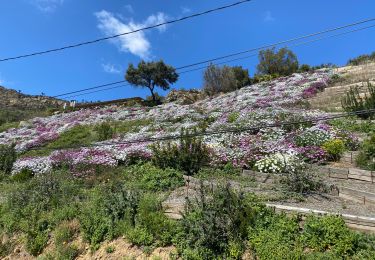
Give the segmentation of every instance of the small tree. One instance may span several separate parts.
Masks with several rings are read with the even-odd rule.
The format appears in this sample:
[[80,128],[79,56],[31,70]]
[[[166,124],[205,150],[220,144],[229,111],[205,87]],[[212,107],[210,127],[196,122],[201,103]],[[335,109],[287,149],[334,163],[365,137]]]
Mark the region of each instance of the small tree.
[[231,67],[229,66],[225,66],[221,67],[211,64],[205,71],[203,76],[204,84],[204,90],[209,94],[215,94],[221,92],[228,92],[236,90],[241,88],[251,83],[248,70],[244,69],[240,66]]
[[258,74],[270,74],[268,75],[276,74],[282,76],[287,76],[297,71],[299,67],[298,66],[298,60],[296,55],[292,51],[287,49],[288,48],[283,48],[276,52],[275,48],[270,49],[259,51],[259,63],[257,67]]
[[168,90],[171,84],[175,83],[178,79],[178,75],[173,67],[165,64],[163,61],[153,62],[149,62],[141,61],[136,69],[133,64],[129,64],[129,66],[126,73],[125,78],[129,83],[135,86],[148,88],[150,91],[154,102],[156,102],[157,98],[154,91],[156,86],[157,86],[164,90]]

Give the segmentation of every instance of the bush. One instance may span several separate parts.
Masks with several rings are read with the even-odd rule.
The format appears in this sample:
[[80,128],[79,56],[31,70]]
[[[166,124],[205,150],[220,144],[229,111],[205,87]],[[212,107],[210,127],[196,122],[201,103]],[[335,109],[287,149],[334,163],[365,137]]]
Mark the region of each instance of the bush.
[[106,239],[112,239],[117,236],[117,225],[123,221],[125,221],[126,226],[134,227],[138,204],[140,197],[138,193],[133,191],[129,191],[118,185],[111,185],[94,190],[91,198],[83,209],[79,217],[81,228],[85,238],[91,245],[96,250],[101,242]]
[[202,167],[208,163],[209,159],[209,153],[208,149],[201,139],[195,136],[194,136],[197,132],[195,129],[192,133],[187,130],[181,132],[181,136],[178,144],[169,142],[165,145],[161,145],[160,143],[156,144],[151,147],[153,154],[152,162],[157,166],[164,169],[168,168],[172,168],[183,171],[188,175],[192,175],[198,172]]
[[255,226],[249,228],[248,233],[249,242],[258,259],[301,259],[303,254],[303,245],[298,241],[299,233],[299,218],[290,218],[283,214],[279,215],[269,213],[259,218]]
[[183,185],[184,181],[181,173],[177,170],[168,168],[162,169],[156,167],[150,163],[144,164],[138,164],[126,169],[127,174],[131,175],[137,179],[136,181],[139,185],[140,188],[145,190],[152,191],[165,191],[170,190]]
[[237,256],[242,255],[244,246],[243,242],[247,234],[247,230],[248,226],[254,223],[258,213],[265,210],[265,206],[258,203],[256,199],[251,196],[247,197],[230,190],[229,186],[225,188],[219,188],[208,195],[201,186],[200,197],[193,201],[188,199],[180,226],[174,239],[174,243],[182,256],[187,259],[217,259],[226,255],[233,254]]
[[314,216],[309,216],[306,220],[304,225],[304,229],[302,235],[302,240],[306,246],[312,249],[322,252],[326,251],[331,250],[341,257],[345,256],[349,256],[353,254],[356,247],[357,247],[358,243],[355,233],[351,232],[341,217],[333,216],[318,217]]
[[322,147],[328,155],[329,159],[333,161],[337,161],[339,160],[346,149],[344,141],[343,141],[340,139],[333,139],[326,142],[322,145]]
[[17,158],[17,155],[15,149],[15,145],[0,145],[0,171],[4,172],[7,176],[8,175],[11,173],[13,165]]
[[[359,93],[359,89],[356,85],[356,87],[351,87],[344,98],[342,98],[341,103],[344,110],[348,112],[355,112],[365,110],[375,109],[375,87],[371,84],[368,81],[367,85],[368,93],[364,97]],[[373,117],[372,113],[365,113],[361,114],[358,114],[359,117],[364,119]]]
[[114,135],[114,130],[109,123],[105,122],[99,125],[94,128],[98,135],[98,140],[100,141],[104,141],[110,139],[112,139]]
[[154,238],[153,236],[146,228],[137,226],[135,228],[128,230],[127,235],[127,237],[132,244],[143,246],[149,246],[153,244]]
[[360,65],[368,61],[375,61],[375,52],[372,53],[368,55],[361,55],[355,58],[351,59],[347,62],[347,65],[351,65],[354,66]]
[[360,167],[365,169],[374,171],[375,169],[375,134],[372,134],[369,139],[365,140],[362,145],[360,149],[360,153],[359,154],[356,161],[357,163]]
[[318,178],[317,174],[314,173],[315,170],[309,169],[305,166],[301,166],[291,170],[287,170],[284,174],[283,172],[282,184],[284,184],[286,191],[291,192],[302,194],[307,194],[313,191],[324,191],[324,184],[322,180]]
[[279,74],[277,75],[286,76],[290,75],[293,73],[297,72],[298,68],[298,61],[296,55],[292,51],[287,49],[288,48],[283,48],[276,52],[275,48],[271,48],[273,49],[261,50],[259,53],[259,63],[257,67],[257,73],[263,75],[267,74],[268,75]]
[[219,93],[224,92],[224,93],[234,91],[248,85],[250,85],[251,81],[249,75],[248,70],[242,68],[238,66],[236,67],[225,66],[221,67],[211,64],[204,73],[204,84],[203,89],[207,94],[212,95]]

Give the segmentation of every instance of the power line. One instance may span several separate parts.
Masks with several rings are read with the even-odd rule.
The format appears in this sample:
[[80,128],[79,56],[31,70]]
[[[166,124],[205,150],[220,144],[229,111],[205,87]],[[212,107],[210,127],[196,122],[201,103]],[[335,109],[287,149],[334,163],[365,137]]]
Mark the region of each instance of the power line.
[[34,56],[41,55],[54,52],[62,51],[68,49],[79,47],[86,45],[92,44],[112,39],[131,34],[167,25],[179,22],[193,18],[205,15],[211,13],[219,11],[246,3],[253,0],[243,0],[238,2],[231,4],[219,7],[198,13],[187,16],[180,18],[168,21],[154,25],[145,27],[135,30],[128,32],[110,36],[88,41],[57,48],[26,54],[12,57],[4,58],[0,59],[0,62],[19,59]]
[[[291,45],[285,45],[285,47],[295,47],[304,45],[326,39],[333,38],[341,36],[375,27],[375,25],[371,25],[371,26],[362,27],[357,29],[348,31],[341,33],[322,37],[308,41],[298,43]],[[100,92],[114,89],[126,87],[130,86],[130,84],[124,84],[126,85],[122,85],[98,90],[76,95],[72,95],[64,98],[72,98]],[[254,55],[250,55],[233,59],[228,60],[221,62],[213,63],[213,65],[218,65],[225,64],[236,61],[246,59],[253,57],[255,57],[259,54],[252,54]],[[121,81],[119,82],[115,82],[112,84],[108,84],[87,89],[72,92],[65,94],[78,93],[83,92],[87,90],[100,88],[104,86],[114,85],[119,83],[123,83],[127,81]],[[179,72],[179,74],[184,74],[200,70],[205,69],[211,65],[207,65],[200,67],[196,68]],[[64,96],[63,93],[62,95],[58,95],[60,96]]]
[[[285,45],[285,47],[295,47],[311,43],[326,39],[333,38],[337,37],[356,32],[368,29],[375,27],[375,25],[371,25],[371,26],[364,27],[349,31],[348,31],[341,33],[322,37],[308,41],[303,42],[294,44],[292,45]],[[218,63],[214,63],[214,65],[218,65],[225,64],[231,62],[245,59],[253,57],[255,57],[259,54],[253,54],[253,55],[241,57],[239,58],[228,60]],[[205,66],[193,69],[180,72],[179,74],[183,74],[195,71],[204,69],[210,66],[208,65],[209,66]]]
[[280,41],[276,43],[263,46],[231,54],[226,55],[211,59],[183,66],[176,68],[177,69],[182,69],[192,67],[194,66],[212,62],[218,60],[227,58],[255,51],[262,50],[262,49],[275,47],[279,45],[304,39],[309,38],[323,34],[351,27],[370,22],[375,21],[375,18],[370,18],[372,19],[367,19],[353,23],[346,25],[333,28],[302,36],[294,38],[288,40]]
[[[215,61],[231,57],[236,56],[247,53],[261,50],[266,49],[272,47],[276,47],[288,43],[297,41],[303,39],[305,39],[335,31],[343,29],[370,22],[375,21],[375,17],[370,19],[362,20],[357,22],[338,27],[333,28],[302,36],[297,37],[290,39],[267,45],[262,46],[244,51],[231,54],[191,64],[183,66],[176,68],[176,70],[180,70],[184,68],[194,67],[198,65],[205,64]],[[98,89],[107,86],[115,85],[121,83],[127,82],[123,80],[124,81],[119,81],[93,87],[83,89],[72,92],[65,93],[57,95],[58,96],[53,96],[54,98],[82,92],[89,90]],[[336,35],[327,36],[326,38],[337,37],[342,35],[367,29],[374,27],[375,25],[370,26],[361,28],[346,32]],[[322,38],[310,41],[312,42],[324,39],[326,39],[322,37]],[[244,58],[238,58],[239,59],[230,60],[229,62],[237,60],[244,59]],[[113,89],[118,87],[110,88],[104,90]],[[188,73],[184,71],[179,74]],[[255,55],[252,55],[245,58],[252,57]],[[190,71],[199,70],[197,68]],[[94,92],[89,92],[91,93],[100,92],[96,91]],[[129,86],[128,84],[123,86]],[[68,97],[74,97],[73,95]]]
[[[230,128],[221,130],[213,131],[207,131],[181,135],[171,135],[162,137],[146,138],[134,140],[120,142],[104,143],[106,142],[91,145],[87,146],[75,147],[67,147],[59,149],[49,148],[42,148],[48,150],[64,150],[69,149],[88,148],[105,146],[128,145],[126,144],[144,143],[151,142],[166,141],[175,140],[183,138],[189,138],[206,136],[222,134],[231,133],[251,132],[256,131],[267,128],[279,128],[284,126],[299,125],[307,123],[311,123],[325,121],[352,116],[365,115],[371,114],[375,113],[375,109],[371,109],[367,110],[358,110],[360,111],[342,113],[335,115],[315,118],[297,121],[281,122],[270,124],[261,124],[257,126],[251,127],[246,127]],[[32,148],[28,150],[38,150],[38,148]]]

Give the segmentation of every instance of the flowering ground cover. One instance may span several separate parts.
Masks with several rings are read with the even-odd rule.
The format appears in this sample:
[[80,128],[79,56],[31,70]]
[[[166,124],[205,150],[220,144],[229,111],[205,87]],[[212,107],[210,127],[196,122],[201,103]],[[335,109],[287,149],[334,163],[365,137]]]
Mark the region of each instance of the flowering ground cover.
[[[45,146],[59,139],[61,134],[79,125],[94,126],[104,122],[122,123],[127,122],[148,121],[144,124],[135,124],[136,127],[127,127],[123,133],[103,142],[98,147],[70,149],[53,152],[49,156],[20,158],[15,164],[13,174],[26,168],[37,174],[45,173],[54,167],[68,166],[73,169],[81,165],[100,165],[110,167],[126,163],[134,157],[147,159],[153,156],[148,143],[137,143],[121,145],[115,143],[132,141],[152,137],[160,137],[179,134],[182,129],[198,128],[202,130],[213,131],[239,127],[253,127],[265,124],[273,124],[288,121],[297,121],[321,117],[327,114],[320,111],[307,109],[306,98],[325,88],[332,74],[330,70],[320,70],[313,73],[295,74],[268,82],[252,85],[233,92],[200,101],[190,105],[182,105],[175,103],[167,103],[153,108],[112,106],[101,108],[82,109],[78,111],[29,120],[21,123],[19,127],[0,133],[0,144],[15,143],[17,151],[23,152]],[[314,126],[307,124],[275,128],[237,134],[219,134],[206,136],[202,139],[210,149],[212,166],[230,163],[237,167],[251,168],[255,167],[260,171],[278,172],[283,170],[283,164],[295,162],[323,163],[327,158],[326,151],[320,147],[327,141],[333,139],[346,139],[352,141],[353,136],[344,135],[337,129],[323,123]]]

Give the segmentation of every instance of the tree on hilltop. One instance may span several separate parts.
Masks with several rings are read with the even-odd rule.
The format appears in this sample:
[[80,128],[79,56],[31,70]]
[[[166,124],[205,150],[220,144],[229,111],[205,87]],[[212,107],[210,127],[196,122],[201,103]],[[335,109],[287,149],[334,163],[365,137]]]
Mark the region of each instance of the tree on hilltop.
[[298,67],[299,69],[297,56],[290,50],[286,48],[283,48],[278,51],[274,48],[270,49],[259,51],[259,63],[257,67],[258,74],[265,75],[274,75],[287,76],[298,71]]
[[131,84],[137,87],[144,87],[149,89],[154,103],[157,99],[155,92],[155,87],[159,87],[164,90],[168,90],[171,84],[175,83],[178,79],[179,75],[177,74],[175,69],[171,66],[167,65],[161,60],[157,62],[146,62],[142,60],[137,67],[130,63],[128,68],[126,72],[125,79]]

